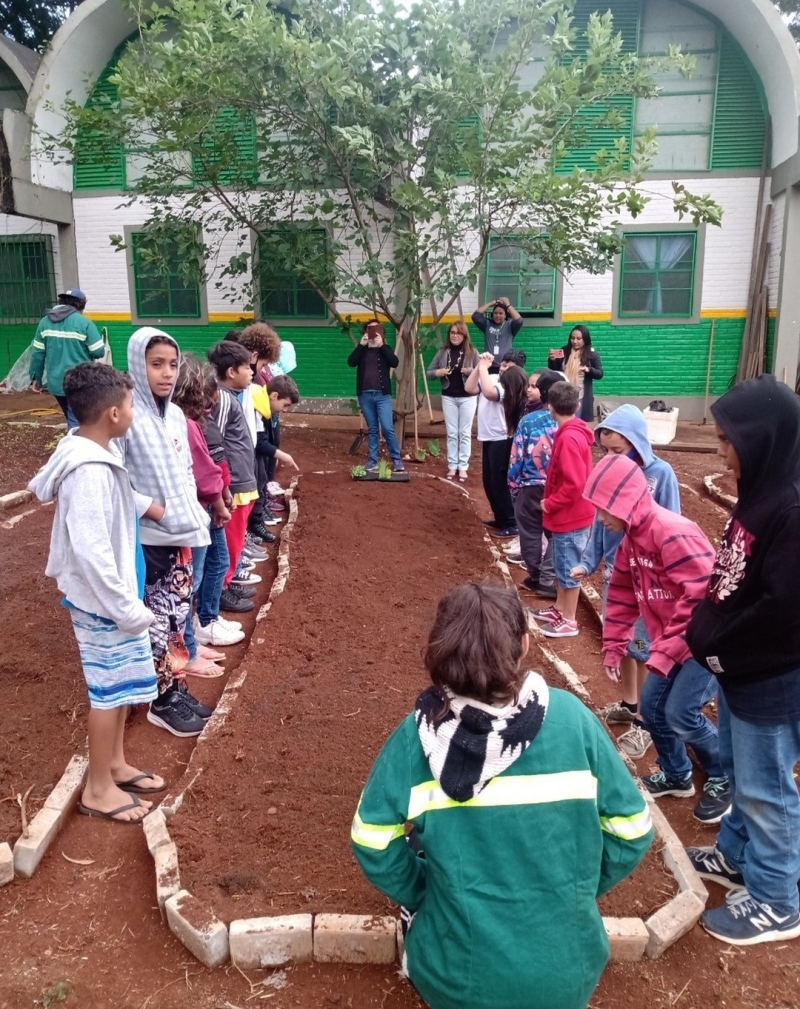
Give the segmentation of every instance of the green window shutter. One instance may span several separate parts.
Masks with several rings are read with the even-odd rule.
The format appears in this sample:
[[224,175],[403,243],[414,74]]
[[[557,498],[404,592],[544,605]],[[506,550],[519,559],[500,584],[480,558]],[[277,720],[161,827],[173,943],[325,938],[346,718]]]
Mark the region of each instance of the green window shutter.
[[14,235],[0,238],[0,324],[37,323],[56,299],[51,236]]
[[169,242],[161,248],[166,262],[161,266],[156,266],[146,257],[147,232],[136,232],[131,235],[131,243],[136,310],[138,319],[189,318],[200,318],[202,313],[199,283],[187,277],[181,270],[181,254],[177,242]]
[[[557,169],[558,173],[570,173],[575,167],[590,172],[598,168],[595,159],[598,152],[603,149],[610,150],[617,139],[624,136],[630,149],[633,143],[634,119],[634,100],[632,96],[616,96],[606,101],[597,103],[587,107],[577,114],[576,125],[585,135],[585,142],[578,147],[570,148],[558,164]],[[574,45],[574,54],[569,58],[584,57],[588,48],[588,41],[585,33],[591,13],[602,14],[610,10],[613,17],[614,33],[622,33],[623,43],[622,50],[624,54],[636,53],[638,48],[640,21],[640,0],[610,0],[605,4],[596,0],[576,0],[574,11],[574,25],[578,33]],[[612,128],[604,124],[592,125],[613,111],[621,118],[620,126]]]
[[[85,129],[79,129],[76,140],[73,174],[74,190],[117,190],[125,188],[125,153],[123,145],[104,142],[96,132]],[[108,79],[115,73],[118,53],[113,58],[96,82],[86,104],[86,108],[103,108],[110,102],[119,102],[118,88]]]
[[756,169],[761,168],[765,136],[766,112],[761,85],[749,61],[740,46],[728,32],[721,28],[719,64],[712,137],[711,170]]
[[507,296],[513,307],[522,313],[544,317],[553,317],[555,312],[556,286],[556,270],[538,260],[529,258],[524,251],[514,244],[515,236],[491,237],[489,252],[486,258],[485,287],[485,301],[492,301]]
[[209,173],[215,183],[224,186],[243,181],[255,185],[257,170],[255,122],[251,116],[242,114],[236,110],[228,108],[221,111],[202,139],[203,149],[209,153],[203,159],[193,158],[193,170],[196,178],[202,178]]
[[[256,252],[255,277],[259,294],[260,317],[264,319],[274,318],[305,319],[326,319],[328,315],[327,304],[299,272],[287,269],[283,264],[279,266],[274,265],[264,242],[259,241]],[[328,241],[326,232],[322,229],[311,229],[310,234],[314,248],[323,255],[327,255]]]

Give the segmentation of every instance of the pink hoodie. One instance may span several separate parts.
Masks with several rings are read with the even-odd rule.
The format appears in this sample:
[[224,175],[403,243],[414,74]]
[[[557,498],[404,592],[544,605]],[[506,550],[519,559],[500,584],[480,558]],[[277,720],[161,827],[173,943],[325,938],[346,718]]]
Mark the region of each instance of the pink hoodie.
[[616,668],[625,654],[635,622],[640,612],[652,642],[648,666],[652,671],[667,676],[676,664],[682,664],[691,654],[685,639],[688,622],[697,603],[704,597],[714,558],[714,549],[702,531],[694,522],[655,504],[640,466],[625,456],[611,455],[600,461],[589,477],[584,494],[587,500],[625,523],[627,531],[617,551],[607,599],[603,629],[604,664]]

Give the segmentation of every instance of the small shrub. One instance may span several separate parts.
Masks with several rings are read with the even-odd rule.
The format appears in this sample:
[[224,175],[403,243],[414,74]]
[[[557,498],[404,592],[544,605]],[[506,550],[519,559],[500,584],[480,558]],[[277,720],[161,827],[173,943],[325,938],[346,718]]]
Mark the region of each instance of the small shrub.
[[354,465],[351,471],[351,475],[353,479],[357,479],[362,478],[366,476],[366,468],[362,465]]
[[378,478],[381,480],[390,480],[392,476],[392,466],[385,460],[380,460],[378,466]]
[[440,455],[441,449],[439,441],[434,439],[429,441],[427,446],[427,450],[430,455],[434,458],[438,458]]
[[415,454],[417,461],[424,462],[426,457],[426,452],[424,448],[420,447],[416,449]]
[[69,984],[65,981],[60,981],[43,991],[38,1003],[46,1009],[54,1003],[66,1001],[69,991]]

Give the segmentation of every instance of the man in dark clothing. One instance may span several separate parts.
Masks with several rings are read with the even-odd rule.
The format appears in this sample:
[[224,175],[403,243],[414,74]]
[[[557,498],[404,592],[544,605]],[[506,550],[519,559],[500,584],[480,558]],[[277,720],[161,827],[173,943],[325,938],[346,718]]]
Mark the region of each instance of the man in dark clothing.
[[86,295],[80,289],[72,289],[58,296],[58,304],[48,311],[39,324],[33,341],[29,375],[33,392],[40,392],[45,368],[47,373],[47,390],[55,397],[64,413],[69,428],[78,427],[77,421],[69,410],[63,387],[64,374],[73,366],[87,361],[101,359],[105,353],[105,345],[102,337],[94,324],[82,314],[87,302]]
[[[493,363],[489,370],[491,374],[499,374],[499,366],[505,354],[511,350],[514,338],[523,326],[524,321],[518,312],[511,305],[508,297],[503,297],[479,307],[472,315],[472,323],[484,333],[484,352],[493,353]],[[492,307],[491,319],[487,318],[485,311]]]
[[800,937],[800,798],[792,770],[800,758],[800,570],[796,550],[800,539],[800,402],[793,391],[768,374],[739,384],[712,406],[721,456],[737,480],[739,496],[717,553],[705,598],[698,605],[688,626],[687,642],[697,660],[719,679],[718,711],[720,760],[732,785],[732,811],[722,819],[715,847],[689,848],[688,853],[700,875],[732,890],[723,906],[705,911],[700,921],[712,936],[737,946]]
[[383,327],[378,320],[371,320],[365,326],[362,338],[348,358],[348,365],[358,369],[356,384],[358,402],[368,427],[369,457],[366,466],[367,471],[377,471],[380,446],[380,433],[382,432],[396,473],[404,471],[399,444],[393,427],[391,387],[391,370],[398,367],[399,359],[385,343]]

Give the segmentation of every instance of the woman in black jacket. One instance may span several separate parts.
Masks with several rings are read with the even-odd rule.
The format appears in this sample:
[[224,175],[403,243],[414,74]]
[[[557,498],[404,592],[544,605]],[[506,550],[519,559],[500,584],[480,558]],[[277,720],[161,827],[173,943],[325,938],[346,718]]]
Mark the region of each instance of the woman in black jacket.
[[366,466],[367,471],[377,471],[381,431],[385,441],[396,473],[404,471],[399,444],[394,430],[393,421],[391,389],[391,370],[397,368],[399,363],[397,356],[385,342],[383,325],[377,320],[371,320],[365,325],[362,338],[348,358],[348,365],[357,368],[356,388],[359,405],[368,427],[369,457]]
[[604,373],[599,355],[592,349],[589,329],[583,325],[577,325],[570,334],[569,343],[559,350],[551,350],[548,360],[548,368],[563,373],[567,381],[580,389],[580,403],[578,416],[585,421],[592,421],[594,417],[593,394],[593,380],[603,378]]

